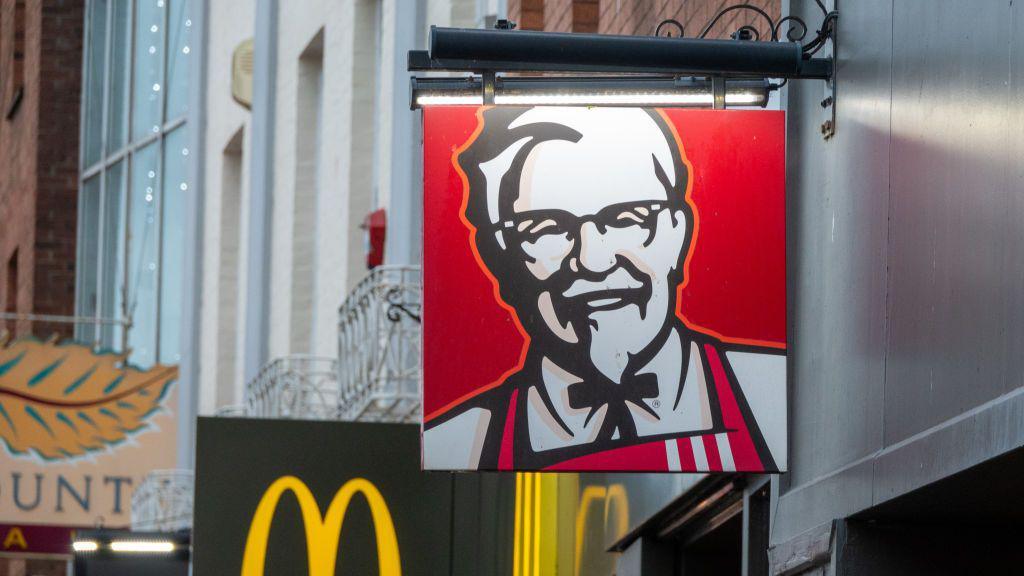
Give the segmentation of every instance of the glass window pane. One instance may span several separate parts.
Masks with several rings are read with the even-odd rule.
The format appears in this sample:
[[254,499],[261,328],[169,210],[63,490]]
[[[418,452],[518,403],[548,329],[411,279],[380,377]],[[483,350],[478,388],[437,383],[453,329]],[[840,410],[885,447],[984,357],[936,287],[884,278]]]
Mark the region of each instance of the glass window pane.
[[103,93],[106,76],[105,64],[106,56],[107,0],[97,0],[90,3],[88,26],[89,33],[87,51],[87,75],[84,118],[85,128],[84,159],[87,167],[98,161],[102,153],[103,131]]
[[192,42],[192,22],[190,16],[190,0],[170,0],[170,5],[168,17],[168,38],[167,89],[167,119],[171,120],[181,116],[187,112],[188,100],[189,69],[191,60]]
[[164,24],[165,0],[137,0],[135,7],[136,26],[135,30],[133,98],[132,138],[137,139],[159,131],[162,95],[161,67],[164,56],[163,29]]
[[113,4],[111,50],[110,89],[108,114],[109,120],[108,153],[116,151],[124,147],[127,141],[128,95],[128,73],[130,65],[130,33],[131,29],[130,16],[130,1],[120,0]]
[[[97,274],[99,247],[100,184],[98,175],[87,181],[82,188],[80,198],[81,224],[78,235],[79,249],[79,257],[77,269],[78,291],[77,299],[79,316],[95,317],[97,307]],[[75,336],[80,342],[91,343],[95,340],[94,324],[81,324],[76,326]]]
[[132,349],[129,359],[135,365],[148,369],[155,361],[158,262],[157,183],[158,143],[153,143],[134,154],[129,191],[129,218],[127,294],[127,305],[128,315],[132,323],[128,333],[128,347]]
[[[122,319],[122,300],[124,281],[124,218],[123,220],[125,163],[120,161],[107,171],[103,209],[102,258],[102,291],[100,316],[107,319]],[[123,333],[119,325],[105,323],[101,328],[101,345],[107,349],[121,350]]]
[[166,364],[176,364],[180,362],[180,339],[182,315],[182,298],[184,262],[184,249],[185,199],[190,192],[188,177],[188,166],[189,154],[186,128],[183,126],[168,134],[165,140],[163,171],[162,224],[162,263],[160,317],[160,347],[159,362]]

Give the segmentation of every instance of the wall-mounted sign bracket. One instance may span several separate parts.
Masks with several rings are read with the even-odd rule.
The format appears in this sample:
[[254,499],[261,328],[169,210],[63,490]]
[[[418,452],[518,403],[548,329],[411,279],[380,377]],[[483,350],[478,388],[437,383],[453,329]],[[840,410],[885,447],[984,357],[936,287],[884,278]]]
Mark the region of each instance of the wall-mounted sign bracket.
[[713,109],[725,109],[726,105],[726,85],[725,78],[721,76],[713,76],[711,79],[712,92],[713,98]]
[[[430,103],[439,104],[446,93],[450,96],[443,103],[457,104],[531,102],[530,92],[551,95],[549,99],[533,98],[533,104],[643,105],[643,95],[656,95],[650,105],[696,105],[723,109],[729,105],[765,105],[759,98],[752,104],[748,95],[734,102],[729,98],[733,81],[765,82],[768,90],[778,89],[790,80],[822,80],[827,84],[824,106],[834,112],[834,39],[838,16],[834,0],[828,0],[833,9],[826,8],[825,0],[814,0],[822,14],[821,26],[806,43],[809,29],[803,19],[793,15],[774,20],[762,9],[747,3],[725,7],[713,16],[696,37],[685,37],[685,27],[674,19],[661,22],[654,36],[623,36],[514,30],[514,22],[500,21],[493,30],[430,27],[429,50],[408,52],[408,70],[416,72],[466,72],[480,76],[478,83],[471,76],[463,86],[454,78],[413,78],[412,107],[429,102],[420,96],[430,89]],[[725,15],[738,10],[750,11],[766,23],[771,36],[763,41],[758,27],[746,23],[733,33],[731,41],[705,38]],[[601,74],[594,82],[621,82],[618,91],[597,93],[592,101],[583,96],[589,76],[581,76],[568,83],[566,77],[523,77],[522,73]],[[707,78],[707,90],[698,96],[679,97],[674,90],[653,92],[645,82],[682,82],[692,90],[696,78]],[[521,92],[517,98],[505,97],[503,90],[518,81]],[[827,138],[834,134],[835,118],[826,121],[822,131]],[[569,91],[570,97],[553,93],[553,88]],[[767,79],[783,79],[783,83],[769,84]],[[784,38],[780,38],[781,28],[788,23]],[[625,90],[633,79],[637,85],[631,90]],[[472,83],[480,92],[466,91]],[[827,47],[826,56],[815,56]],[[626,75],[645,74],[644,79]],[[502,78],[507,71],[517,75]]]

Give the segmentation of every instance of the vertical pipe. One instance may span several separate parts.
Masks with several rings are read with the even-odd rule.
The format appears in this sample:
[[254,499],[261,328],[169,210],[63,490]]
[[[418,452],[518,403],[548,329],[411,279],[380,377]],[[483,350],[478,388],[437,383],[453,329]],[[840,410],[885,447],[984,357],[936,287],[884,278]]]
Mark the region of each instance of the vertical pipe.
[[136,17],[135,2],[129,1],[128,6],[128,39],[126,46],[128,57],[126,81],[127,96],[125,100],[127,108],[125,122],[126,142],[124,155],[125,169],[123,177],[124,203],[123,221],[124,225],[124,238],[122,255],[124,264],[121,288],[122,292],[120,317],[124,320],[121,341],[123,350],[127,350],[129,334],[131,328],[132,320],[129,316],[129,302],[130,240],[129,235],[132,194],[131,187],[134,159],[134,149],[132,131],[132,124],[134,117],[133,111],[135,94],[134,87],[134,57],[136,45],[135,31],[136,27]]
[[106,265],[108,251],[105,245],[106,235],[106,180],[109,167],[108,162],[108,151],[110,116],[110,85],[113,13],[115,8],[111,2],[106,9],[106,38],[104,44],[104,81],[102,91],[101,115],[100,160],[103,166],[99,174],[99,204],[97,218],[96,243],[97,249],[96,274],[96,299],[94,318],[98,321],[93,325],[92,344],[94,348],[99,347],[102,334],[102,326],[99,321],[107,311],[103,309],[103,294],[106,287],[104,281],[104,269]]
[[185,17],[192,20],[193,30],[189,56],[192,60],[189,69],[188,119],[185,124],[189,131],[187,145],[191,152],[188,173],[190,185],[185,198],[184,238],[183,255],[186,263],[183,267],[182,290],[182,311],[180,341],[181,359],[179,369],[179,386],[177,467],[181,469],[194,469],[195,453],[195,430],[199,399],[199,361],[201,315],[200,304],[202,288],[205,157],[206,94],[209,2],[201,0],[188,0],[192,3]]
[[408,51],[420,47],[425,41],[423,34],[424,7],[412,0],[395,0],[394,21],[394,37],[386,40],[393,42],[392,91],[389,102],[383,102],[382,107],[390,108],[392,131],[390,136],[391,156],[391,165],[379,169],[390,171],[390,202],[385,243],[385,259],[388,264],[404,265],[419,263],[419,214],[423,181],[420,176],[421,154],[418,114],[409,109],[406,89],[409,75],[406,69]]
[[276,77],[278,0],[257,0],[255,28],[252,118],[252,159],[250,163],[250,203],[246,284],[247,290],[244,330],[244,378],[247,383],[255,379],[267,356],[267,338],[269,315],[268,285],[270,272],[271,220],[273,198],[274,156],[275,89]]

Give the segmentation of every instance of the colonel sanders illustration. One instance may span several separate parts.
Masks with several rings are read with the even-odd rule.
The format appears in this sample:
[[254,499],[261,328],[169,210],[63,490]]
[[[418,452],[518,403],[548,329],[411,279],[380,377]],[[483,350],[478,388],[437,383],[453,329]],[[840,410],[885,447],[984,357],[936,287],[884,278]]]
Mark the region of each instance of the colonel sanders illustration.
[[[580,468],[618,469],[614,458],[656,453],[642,469],[729,471],[734,470],[778,471],[785,468],[785,350],[727,343],[687,326],[677,315],[677,297],[695,230],[695,215],[688,194],[693,172],[670,122],[658,110],[629,108],[493,108],[483,111],[480,133],[455,159],[468,184],[464,215],[480,262],[530,338],[523,366],[501,382],[424,424],[425,467],[433,469],[511,469]],[[603,460],[584,460],[603,453]]]

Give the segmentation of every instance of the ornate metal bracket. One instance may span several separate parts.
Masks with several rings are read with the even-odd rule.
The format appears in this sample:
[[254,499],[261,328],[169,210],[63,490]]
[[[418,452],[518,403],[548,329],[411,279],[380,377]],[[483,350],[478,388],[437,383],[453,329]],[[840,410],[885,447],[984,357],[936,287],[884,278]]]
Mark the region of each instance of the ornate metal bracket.
[[[786,34],[786,40],[792,42],[801,42],[804,56],[807,60],[820,50],[828,40],[834,38],[835,26],[838,19],[838,10],[827,10],[824,0],[815,0],[823,15],[821,27],[808,42],[802,43],[807,36],[809,29],[805,21],[800,17],[791,15],[783,17],[776,21],[763,9],[752,4],[746,3],[723,7],[710,19],[695,37],[703,40],[721,19],[729,13],[742,10],[751,11],[766,22],[771,33],[770,41],[779,41],[779,35],[782,25],[787,22],[792,23]],[[654,36],[685,37],[685,26],[675,19],[667,19],[657,25]],[[745,24],[731,34],[732,39],[743,40],[760,40],[761,33],[758,28],[749,24]],[[677,32],[673,35],[669,28],[673,28]]]
[[[804,61],[809,59],[829,45],[831,54],[826,55],[833,61],[832,73],[826,81],[825,93],[820,105],[831,114],[821,125],[822,136],[827,140],[835,134],[836,126],[835,68],[836,30],[839,14],[836,4],[839,0],[814,0],[822,14],[822,21],[819,29],[814,32],[813,37],[805,42],[810,29],[804,19],[793,15],[785,16],[776,21],[763,9],[752,4],[744,3],[723,7],[703,26],[695,37],[703,40],[728,13],[739,11],[747,11],[751,12],[766,23],[770,32],[770,41],[780,41],[780,33],[784,23],[791,23],[785,34],[785,41],[800,43]],[[674,19],[668,19],[659,23],[654,32],[655,36],[684,38],[686,34],[685,25]],[[757,41],[761,40],[761,30],[754,25],[744,24],[730,35],[735,40],[744,40]],[[789,79],[783,79],[781,83],[772,85],[772,89],[779,89],[787,83]]]
[[399,286],[389,288],[385,294],[385,299],[388,305],[386,313],[388,320],[392,322],[400,322],[403,314],[417,323],[421,323],[421,318],[419,312],[420,308],[420,304],[407,304],[404,300],[403,295],[404,289]]

